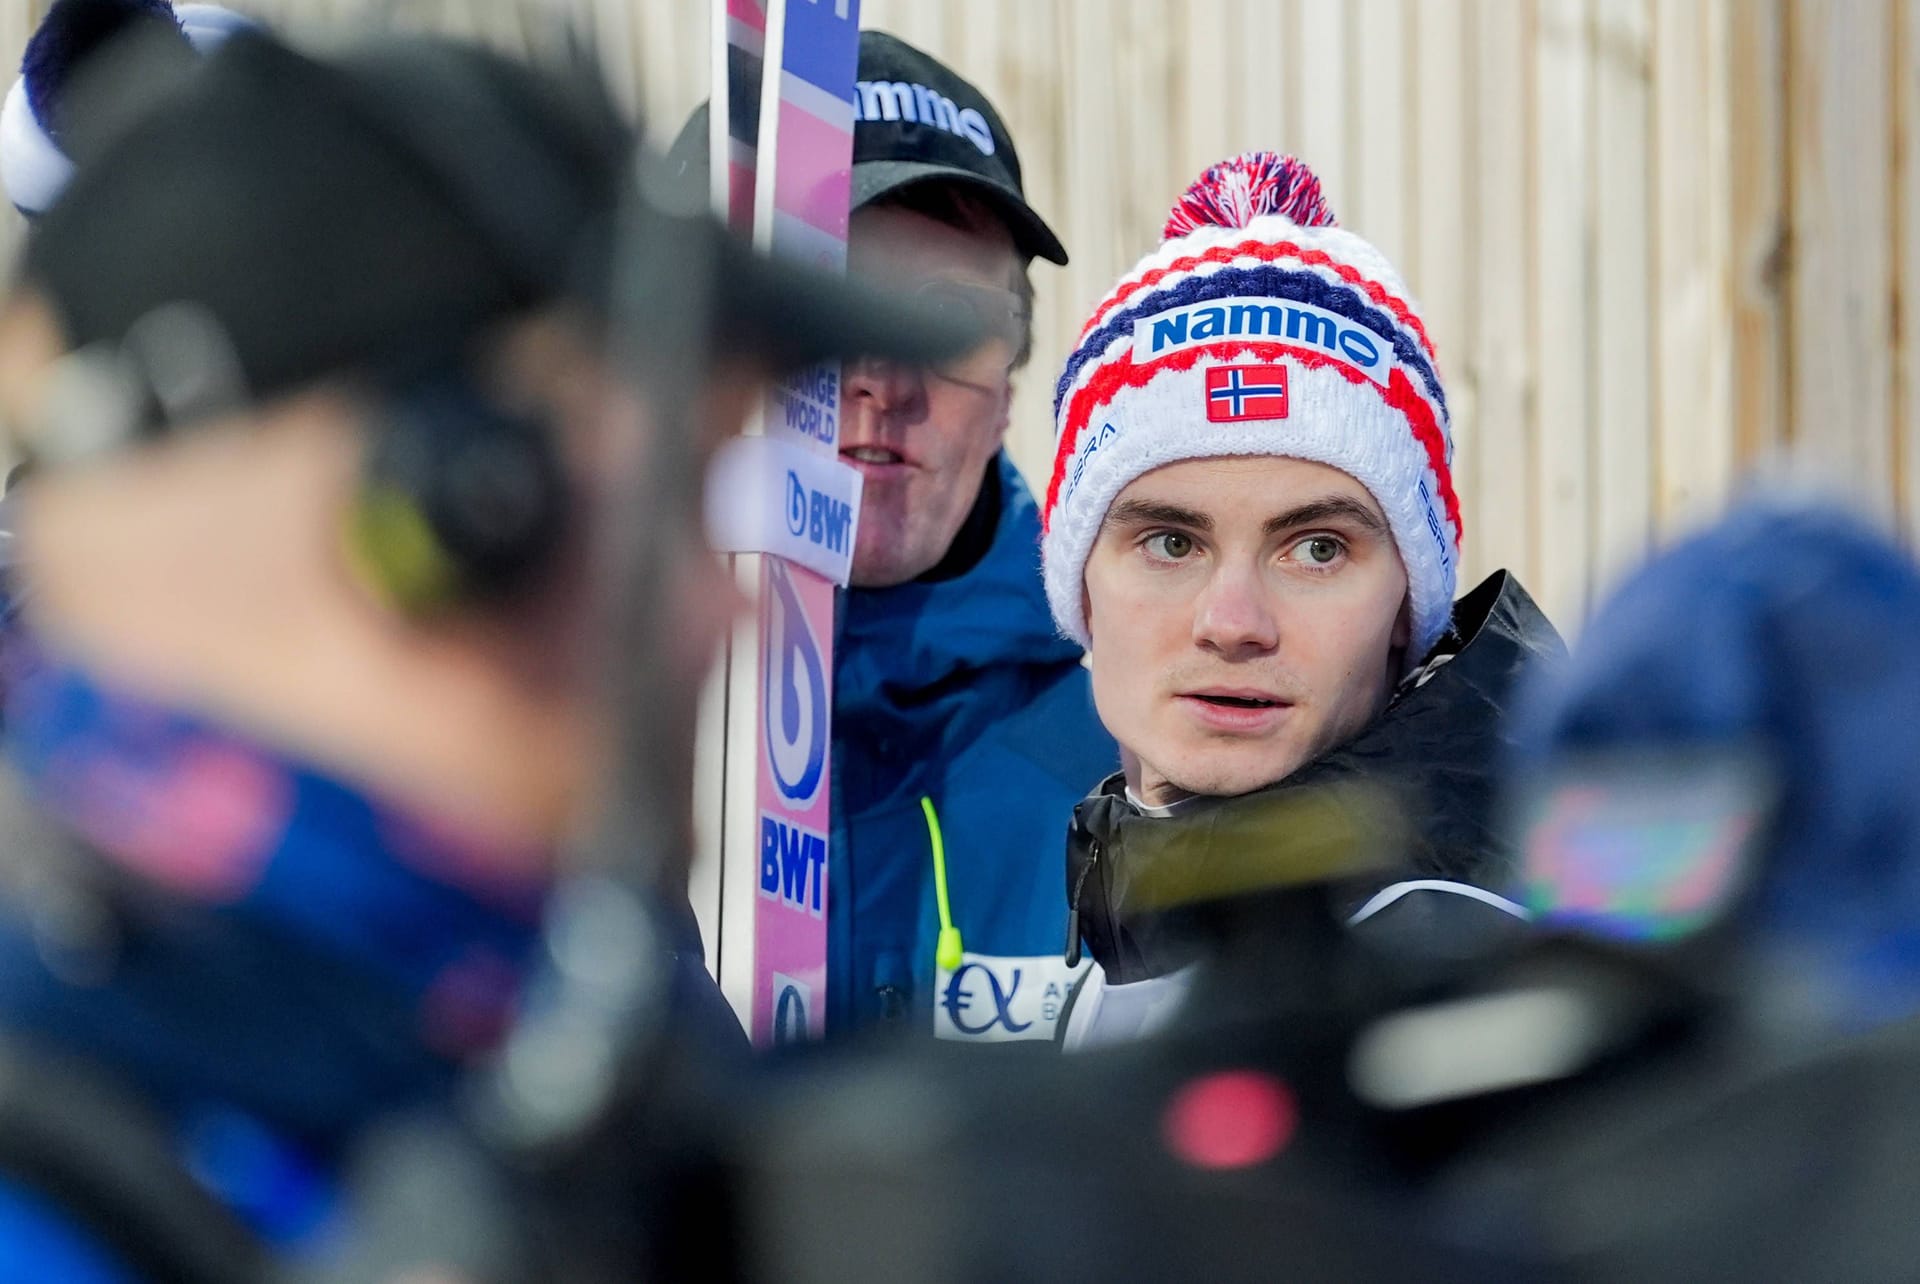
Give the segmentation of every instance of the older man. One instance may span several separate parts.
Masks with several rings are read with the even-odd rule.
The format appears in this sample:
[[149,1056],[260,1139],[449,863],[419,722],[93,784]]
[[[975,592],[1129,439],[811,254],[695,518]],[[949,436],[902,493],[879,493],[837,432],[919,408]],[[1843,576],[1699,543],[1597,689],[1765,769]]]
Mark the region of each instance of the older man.
[[[1087,786],[1114,768],[1117,750],[1096,717],[1080,647],[1055,633],[1038,574],[1039,515],[1029,491],[1002,447],[1012,414],[1014,377],[1031,355],[1033,259],[1067,263],[1061,242],[1026,200],[1016,146],[992,103],[945,65],[888,33],[862,32],[856,90],[848,270],[917,296],[991,336],[969,353],[934,367],[868,360],[843,369],[840,455],[864,477],[850,591],[841,598],[835,649],[828,1026],[834,1032],[884,1025],[974,1041],[1051,1038],[1075,971],[1063,966],[1056,946],[1066,909],[1057,874],[1066,818]],[[688,175],[705,173],[706,109],[685,127],[672,152]]]
[[1425,327],[1400,277],[1372,245],[1335,225],[1312,173],[1294,159],[1256,152],[1211,168],[1172,211],[1162,247],[1127,274],[1095,311],[1059,385],[1059,451],[1048,501],[1044,574],[1061,631],[1089,644],[1099,713],[1122,746],[1123,769],[1078,807],[1070,859],[1070,959],[1089,946],[1099,970],[1075,1003],[1069,1043],[1096,1041],[1150,1029],[1175,1007],[1196,943],[1171,905],[1286,880],[1317,817],[1300,805],[1310,789],[1341,788],[1363,824],[1395,811],[1409,832],[1341,839],[1363,866],[1348,918],[1397,950],[1453,954],[1500,936],[1520,912],[1492,891],[1509,877],[1512,851],[1492,834],[1490,774],[1501,740],[1499,720],[1513,676],[1533,657],[1559,651],[1557,636],[1514,580],[1502,572],[1454,604],[1461,520],[1451,480],[1447,403]]
[[1050,1038],[1072,978],[1056,951],[1065,908],[1058,872],[1066,819],[1077,796],[1115,764],[1115,749],[1096,719],[1079,647],[1054,633],[1037,570],[1038,510],[1002,445],[1012,412],[1014,377],[1031,351],[1031,260],[1067,261],[1061,243],[1025,200],[1016,148],[991,102],[932,57],[883,32],[863,33],[857,91],[849,270],[919,296],[986,326],[994,337],[961,359],[931,368],[868,360],[845,368],[840,452],[865,479],[851,591],[845,595],[836,647],[834,746],[835,815],[829,1020],[835,1029],[898,1021],[954,1039]]

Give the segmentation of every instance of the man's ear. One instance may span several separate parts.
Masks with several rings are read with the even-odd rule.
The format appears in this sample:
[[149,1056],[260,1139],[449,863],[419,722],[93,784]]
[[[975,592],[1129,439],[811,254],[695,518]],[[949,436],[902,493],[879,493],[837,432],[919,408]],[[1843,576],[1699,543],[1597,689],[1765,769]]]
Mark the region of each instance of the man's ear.
[[1393,629],[1391,644],[1393,649],[1403,653],[1409,649],[1411,642],[1411,604],[1408,596],[1401,604]]
[[1011,377],[1003,380],[999,395],[999,404],[996,411],[995,438],[996,442],[1003,443],[1010,426],[1013,389]]

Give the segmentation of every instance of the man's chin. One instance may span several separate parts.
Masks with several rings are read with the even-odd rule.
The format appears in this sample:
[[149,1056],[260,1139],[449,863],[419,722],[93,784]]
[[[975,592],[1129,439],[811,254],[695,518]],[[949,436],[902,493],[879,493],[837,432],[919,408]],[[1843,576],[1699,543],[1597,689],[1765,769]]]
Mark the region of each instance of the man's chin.
[[864,524],[856,543],[850,582],[854,588],[888,588],[909,582],[933,567],[944,550],[928,553],[918,546],[925,540],[913,540],[897,528],[874,529],[870,541]]
[[1255,792],[1285,780],[1303,764],[1303,759],[1296,753],[1277,755],[1271,752],[1264,754],[1231,755],[1219,753],[1188,757],[1175,770],[1163,774],[1167,783],[1186,794],[1213,797],[1233,797]]

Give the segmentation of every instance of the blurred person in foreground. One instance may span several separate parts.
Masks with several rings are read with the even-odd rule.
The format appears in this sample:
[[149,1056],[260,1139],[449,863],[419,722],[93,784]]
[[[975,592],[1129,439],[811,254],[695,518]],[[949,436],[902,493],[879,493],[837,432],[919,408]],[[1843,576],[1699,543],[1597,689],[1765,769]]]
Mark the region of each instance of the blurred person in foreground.
[[[983,327],[991,338],[962,357],[933,366],[871,359],[846,363],[841,376],[840,458],[863,475],[850,589],[840,597],[834,648],[828,1029],[911,1028],[962,1041],[1051,1039],[1073,977],[1057,950],[1065,906],[1057,873],[1066,816],[1091,783],[1114,768],[1117,751],[1096,717],[1080,647],[1055,633],[1038,573],[1039,511],[1003,444],[1012,413],[1015,377],[1032,352],[1033,259],[1066,265],[1067,250],[1026,199],[1016,145],[991,101],[949,67],[887,32],[862,31],[855,88],[848,270]],[[708,115],[697,111],[672,153],[704,192]]]
[[1173,207],[1162,246],[1125,276],[1094,311],[1058,382],[1058,453],[1045,507],[1045,586],[1061,632],[1088,647],[1098,712],[1121,746],[1123,766],[1077,807],[1069,849],[1070,960],[1086,946],[1097,966],[1076,996],[1066,1042],[1073,1047],[1149,1031],[1178,1007],[1197,948],[1174,906],[1259,887],[1263,861],[1282,882],[1297,838],[1282,817],[1314,793],[1340,789],[1364,813],[1393,809],[1408,828],[1404,849],[1349,852],[1379,869],[1352,877],[1346,917],[1362,937],[1442,960],[1509,937],[1524,912],[1494,891],[1511,881],[1513,852],[1491,824],[1492,779],[1508,691],[1523,667],[1562,650],[1556,634],[1514,578],[1499,571],[1456,604],[1453,599],[1462,525],[1452,481],[1448,408],[1431,341],[1404,283],[1374,247],[1335,224],[1314,175],[1295,159],[1253,152],[1213,167]]
[[[515,1010],[561,850],[605,774],[604,619],[591,562],[647,416],[603,358],[597,302],[632,142],[584,73],[562,79],[458,43],[399,37],[319,61],[245,32],[131,117],[118,113],[103,71],[97,115],[74,117],[75,178],[37,226],[15,290],[0,310],[0,412],[35,466],[16,494],[21,609],[6,637],[5,899],[0,909],[0,1114],[0,1279],[256,1279],[270,1257],[324,1264],[355,1222],[336,1176],[383,1114],[447,1104],[460,1071],[493,1049]],[[737,425],[762,372],[858,349],[858,335],[915,343],[910,324],[865,298],[837,313],[818,280],[715,250],[714,337],[733,346],[701,402],[692,465]],[[690,759],[693,695],[728,606],[691,538],[660,539],[668,642],[654,661],[674,724],[651,728]],[[705,970],[681,899],[683,937],[665,942],[669,1021],[722,1049],[745,1044]],[[719,247],[718,226],[656,216],[641,234]]]
[[1537,676],[1516,702],[1507,813],[1522,855],[1517,894],[1537,917],[1527,946],[1438,1000],[1381,1017],[1355,1039],[1345,1066],[1356,1098],[1380,1112],[1376,1135],[1427,1143],[1420,1216],[1410,1217],[1514,1279],[1880,1280],[1912,1277],[1920,1240],[1912,1211],[1920,1187],[1920,855],[1920,680],[1904,645],[1920,625],[1920,570],[1906,552],[1837,504],[1762,494],[1655,558],[1598,608],[1565,669]]

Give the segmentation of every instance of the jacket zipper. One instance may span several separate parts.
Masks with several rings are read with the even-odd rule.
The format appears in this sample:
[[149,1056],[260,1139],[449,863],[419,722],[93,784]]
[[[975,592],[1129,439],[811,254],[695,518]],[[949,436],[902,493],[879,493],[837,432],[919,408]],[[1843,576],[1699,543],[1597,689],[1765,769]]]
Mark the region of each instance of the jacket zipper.
[[1094,839],[1090,841],[1089,857],[1079,874],[1070,898],[1064,954],[1066,965],[1070,968],[1078,967],[1082,957],[1080,904],[1087,880],[1100,858],[1101,846],[1099,840]]

